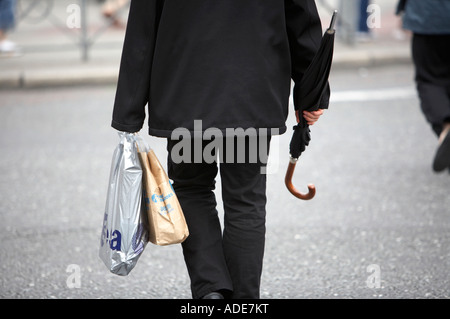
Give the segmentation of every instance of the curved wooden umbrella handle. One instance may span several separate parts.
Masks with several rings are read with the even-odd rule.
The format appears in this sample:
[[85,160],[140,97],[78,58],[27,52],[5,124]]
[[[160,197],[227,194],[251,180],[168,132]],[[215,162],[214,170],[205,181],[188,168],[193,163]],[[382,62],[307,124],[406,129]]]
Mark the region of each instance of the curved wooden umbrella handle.
[[292,194],[296,197],[303,200],[310,200],[315,196],[316,190],[314,185],[309,183],[308,187],[309,191],[306,195],[300,192],[296,189],[292,183],[292,179],[293,173],[295,169],[296,163],[296,161],[292,160],[290,160],[287,170],[285,178],[285,182],[286,186],[291,193]]

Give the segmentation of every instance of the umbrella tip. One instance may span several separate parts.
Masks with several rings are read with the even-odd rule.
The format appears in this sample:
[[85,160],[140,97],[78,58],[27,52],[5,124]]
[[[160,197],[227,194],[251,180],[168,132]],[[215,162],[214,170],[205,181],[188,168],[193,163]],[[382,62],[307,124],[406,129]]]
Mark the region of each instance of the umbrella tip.
[[338,10],[334,10],[331,21],[330,25],[329,30],[334,30],[336,20],[338,12]]

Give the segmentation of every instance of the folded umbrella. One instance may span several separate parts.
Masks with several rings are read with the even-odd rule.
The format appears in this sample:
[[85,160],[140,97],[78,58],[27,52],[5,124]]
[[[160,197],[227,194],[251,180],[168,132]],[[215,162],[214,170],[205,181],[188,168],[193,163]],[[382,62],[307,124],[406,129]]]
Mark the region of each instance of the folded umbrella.
[[311,139],[309,126],[302,115],[303,111],[307,111],[311,112],[319,109],[320,102],[324,94],[329,88],[328,80],[331,68],[333,58],[335,31],[334,27],[338,11],[334,11],[330,25],[323,37],[317,53],[305,72],[300,83],[298,85],[298,89],[294,91],[294,104],[299,112],[299,123],[294,128],[294,132],[290,144],[290,159],[285,178],[285,183],[289,191],[298,198],[304,200],[311,200],[315,195],[316,190],[313,184],[308,185],[309,192],[306,194],[299,192],[292,183],[292,178],[298,159],[308,146]]

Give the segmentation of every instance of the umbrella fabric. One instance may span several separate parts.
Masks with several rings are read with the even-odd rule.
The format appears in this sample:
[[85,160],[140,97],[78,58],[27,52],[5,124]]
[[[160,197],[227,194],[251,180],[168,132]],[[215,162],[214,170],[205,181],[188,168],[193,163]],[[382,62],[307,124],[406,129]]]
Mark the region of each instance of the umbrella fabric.
[[294,127],[294,131],[290,144],[290,153],[291,157],[296,159],[300,157],[300,156],[305,150],[307,146],[308,146],[311,139],[310,130],[308,125],[303,126],[299,124],[295,126]]
[[306,71],[297,90],[294,91],[294,104],[296,108],[300,108],[304,111],[314,111],[319,109],[320,105],[326,105],[327,103],[323,99],[329,99],[329,89],[328,80],[331,68],[334,49],[334,34],[330,34],[327,30],[322,40],[321,45],[315,57]]
[[295,110],[299,112],[299,123],[294,128],[294,132],[290,144],[290,155],[291,157],[286,174],[285,183],[289,191],[298,198],[304,200],[311,200],[315,195],[316,190],[313,184],[308,185],[309,192],[306,194],[299,192],[292,183],[292,177],[297,160],[309,144],[311,139],[309,126],[303,116],[303,111],[315,111],[324,105],[328,105],[330,90],[328,80],[331,68],[334,50],[334,40],[335,34],[334,25],[337,12],[335,11],[329,28],[324,35],[319,48],[311,63],[305,72],[300,82],[295,86],[293,95]]
[[[305,72],[301,81],[294,89],[293,97],[295,109],[302,115],[303,111],[315,111],[319,109],[321,105],[327,105],[330,94],[330,90],[328,80],[331,68],[334,50],[334,38],[335,32],[332,28],[334,24],[334,16],[330,28],[325,33],[323,37],[319,48],[313,60]],[[308,145],[311,139],[309,126],[303,116],[301,116],[298,125],[294,126],[294,131],[290,146],[290,153],[292,158],[298,158]]]

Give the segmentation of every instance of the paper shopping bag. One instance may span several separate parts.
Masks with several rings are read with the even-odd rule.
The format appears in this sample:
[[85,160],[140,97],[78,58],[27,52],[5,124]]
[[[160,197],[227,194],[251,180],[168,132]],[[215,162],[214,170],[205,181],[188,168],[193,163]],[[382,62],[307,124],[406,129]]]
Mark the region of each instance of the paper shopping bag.
[[139,151],[139,157],[143,171],[143,183],[145,208],[148,216],[149,230],[148,235],[151,243],[162,246],[181,243],[188,237],[189,233],[185,218],[177,197],[168,177],[152,149],[146,152]]

